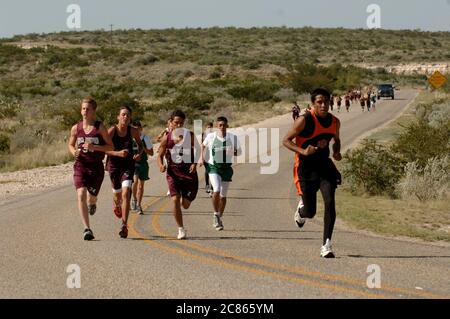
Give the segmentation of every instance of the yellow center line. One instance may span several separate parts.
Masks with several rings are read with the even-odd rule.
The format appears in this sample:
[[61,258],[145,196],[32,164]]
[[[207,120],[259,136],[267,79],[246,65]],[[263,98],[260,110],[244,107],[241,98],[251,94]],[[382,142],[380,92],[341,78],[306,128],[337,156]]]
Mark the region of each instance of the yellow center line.
[[[375,294],[370,294],[350,289],[342,288],[335,286],[311,281],[291,276],[280,274],[270,272],[245,266],[237,265],[212,258],[190,253],[182,249],[159,243],[153,240],[143,238],[144,242],[144,243],[173,254],[193,259],[205,264],[208,264],[230,269],[258,275],[266,277],[267,276],[281,280],[300,284],[308,286],[314,286],[319,288],[328,289],[365,297],[372,298],[379,298],[384,296]],[[134,228],[134,223],[136,218],[133,214],[131,221],[130,234],[133,236],[142,238],[144,237],[141,233]]]
[[[281,274],[274,273],[246,266],[238,265],[204,256],[193,254],[182,249],[159,243],[157,241],[143,238],[143,242],[150,245],[173,254],[193,259],[205,264],[210,264],[226,268],[245,272],[267,277],[267,276],[281,280],[329,290],[333,290],[369,298],[385,298],[385,296],[378,294],[373,294],[360,291],[312,281],[303,279],[297,277]],[[160,214],[169,207],[170,202],[165,204],[164,204],[153,218],[152,223],[157,233],[167,238],[172,238],[160,230],[158,219]],[[133,215],[130,221],[130,235],[141,238],[145,237],[140,232],[135,229],[134,225],[136,217]],[[174,239],[174,242],[187,244],[186,242],[179,241]]]

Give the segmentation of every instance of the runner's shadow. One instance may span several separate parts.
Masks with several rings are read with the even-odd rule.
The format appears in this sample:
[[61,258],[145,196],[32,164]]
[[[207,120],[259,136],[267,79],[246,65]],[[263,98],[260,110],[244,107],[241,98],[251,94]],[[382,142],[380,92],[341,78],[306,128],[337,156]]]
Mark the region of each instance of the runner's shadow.
[[[194,215],[202,216],[206,215],[210,216],[214,215],[209,211],[207,212],[203,211],[185,211],[184,213],[183,211],[183,216],[196,216]],[[226,212],[226,215],[229,216],[245,216],[241,213],[237,212]],[[157,211],[158,215],[168,215],[172,216],[174,212],[170,211],[166,211],[160,212],[162,211]],[[149,216],[154,215],[156,211],[150,211],[146,210],[142,216]]]
[[165,197],[170,198],[166,195],[143,195],[144,198],[167,198]]
[[245,232],[262,233],[322,233],[322,231],[300,230],[250,230],[232,229],[227,229],[227,231]]
[[[222,236],[218,237],[216,236],[212,237],[198,236],[189,236],[186,240],[204,240],[202,241],[211,240],[261,240],[259,239],[267,240],[267,239],[271,240],[275,239],[282,240],[299,240],[299,238],[281,237],[267,237],[237,236],[226,236],[228,237]],[[170,241],[179,242],[179,240],[174,237],[169,237],[159,236],[154,235],[154,236],[131,238],[130,236],[129,240],[140,241],[146,241],[150,240],[155,241]],[[318,240],[318,238],[301,238],[301,240]]]
[[347,257],[354,258],[371,258],[390,259],[417,259],[436,258],[450,258],[450,256],[372,256],[354,255],[347,255]]
[[[256,236],[226,236],[228,237],[222,236],[218,237],[214,236],[215,237],[197,236],[193,236],[188,238],[188,239],[193,240],[205,240],[203,241],[212,240],[261,240],[259,239],[266,240],[295,240],[299,240],[299,238],[285,237],[276,237],[260,236],[254,237]],[[305,238],[301,238],[301,240],[318,240],[318,238],[306,237]]]
[[277,200],[294,199],[296,198],[286,197],[256,197],[258,196],[247,197],[229,196],[227,196],[227,199],[240,199],[257,200],[265,199],[268,200]]

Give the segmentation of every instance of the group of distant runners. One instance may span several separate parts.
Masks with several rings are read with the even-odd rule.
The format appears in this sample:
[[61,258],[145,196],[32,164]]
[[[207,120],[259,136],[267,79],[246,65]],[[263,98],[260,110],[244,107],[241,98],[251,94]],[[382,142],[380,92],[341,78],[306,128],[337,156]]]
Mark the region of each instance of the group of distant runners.
[[[81,120],[72,127],[69,142],[69,149],[75,159],[74,168],[74,183],[77,194],[78,209],[84,226],[83,239],[89,241],[95,239],[88,216],[95,215],[97,199],[104,177],[105,169],[109,172],[113,194],[112,203],[112,210],[115,216],[121,220],[119,235],[122,239],[128,237],[128,218],[130,209],[143,215],[142,202],[145,181],[149,179],[148,156],[154,156],[152,140],[143,133],[143,125],[139,122],[132,122],[132,109],[127,106],[120,106],[117,115],[117,123],[108,129],[96,118],[97,102],[91,98],[84,98],[81,103]],[[175,110],[168,119],[167,126],[156,139],[160,143],[156,157],[160,172],[166,174],[168,189],[167,195],[171,198],[173,214],[178,228],[177,239],[187,239],[183,221],[182,209],[188,209],[197,196],[199,185],[197,166],[205,166],[205,190],[212,197],[213,215],[213,227],[217,230],[224,230],[223,217],[227,201],[227,194],[233,174],[232,164],[235,157],[241,155],[242,151],[237,136],[227,131],[228,127],[228,118],[221,116],[217,117],[214,130],[213,123],[208,123],[200,145],[192,132],[183,127],[187,116],[180,110]],[[323,242],[320,252],[321,257],[334,258],[331,241],[336,216],[335,205],[335,190],[341,178],[339,173],[330,157],[330,142],[333,138],[332,155],[335,160],[341,161],[339,132],[340,124],[339,120],[329,112],[331,95],[327,90],[318,89],[311,93],[311,104],[309,112],[294,114],[294,124],[283,139],[283,145],[295,153],[294,180],[300,198],[294,217],[296,225],[302,229],[307,218],[313,218],[316,213],[316,194],[320,190],[324,199],[325,207]]]
[[[330,95],[330,105],[329,107],[330,111],[334,111],[336,109],[338,113],[340,113],[342,105],[344,105],[347,112],[350,112],[350,108],[352,104],[356,103],[360,105],[362,112],[368,112],[376,110],[377,95],[371,90],[367,90],[366,93],[361,93],[361,90],[355,90],[349,90],[346,94],[342,95],[335,95],[337,96]],[[292,108],[292,116],[294,120],[298,118],[301,112],[301,108],[296,101]],[[306,113],[311,110],[311,106],[309,104],[305,108]]]

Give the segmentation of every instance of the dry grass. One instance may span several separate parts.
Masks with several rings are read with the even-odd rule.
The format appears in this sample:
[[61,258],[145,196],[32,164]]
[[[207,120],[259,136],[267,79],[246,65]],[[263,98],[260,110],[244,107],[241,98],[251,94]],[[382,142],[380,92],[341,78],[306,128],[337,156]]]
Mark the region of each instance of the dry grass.
[[5,167],[0,170],[3,172],[10,171],[14,171],[28,169],[57,165],[68,162],[73,159],[68,149],[67,142],[63,141],[58,141],[51,144],[41,144],[37,147],[30,150],[26,150],[18,154],[14,155],[14,159],[9,161]]

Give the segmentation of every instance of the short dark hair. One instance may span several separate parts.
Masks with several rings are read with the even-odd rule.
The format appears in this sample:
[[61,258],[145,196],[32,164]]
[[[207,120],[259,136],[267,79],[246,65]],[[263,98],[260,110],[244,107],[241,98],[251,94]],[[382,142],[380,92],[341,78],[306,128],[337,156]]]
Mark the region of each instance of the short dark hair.
[[224,123],[228,124],[228,120],[227,118],[223,116],[219,116],[217,119],[217,122],[226,122]]
[[330,92],[328,90],[321,88],[317,88],[319,89],[315,89],[311,94],[311,102],[314,103],[317,96],[321,95],[325,97],[328,100],[330,100],[331,96]]
[[214,127],[213,126],[213,122],[209,122],[205,125],[208,126]]
[[173,111],[170,117],[171,121],[172,120],[176,117],[179,117],[183,119],[184,121],[186,118],[186,116],[184,112],[180,110],[176,110],[174,111]]
[[97,102],[91,97],[86,97],[82,99],[81,105],[85,103],[90,104],[92,106],[95,111],[97,107]]
[[119,110],[119,115],[121,111],[121,110],[125,109],[129,111],[131,115],[132,111],[132,109],[128,106],[124,105],[120,107]]
[[142,125],[140,121],[138,120],[137,120],[133,122],[133,126],[140,128],[142,127]]

